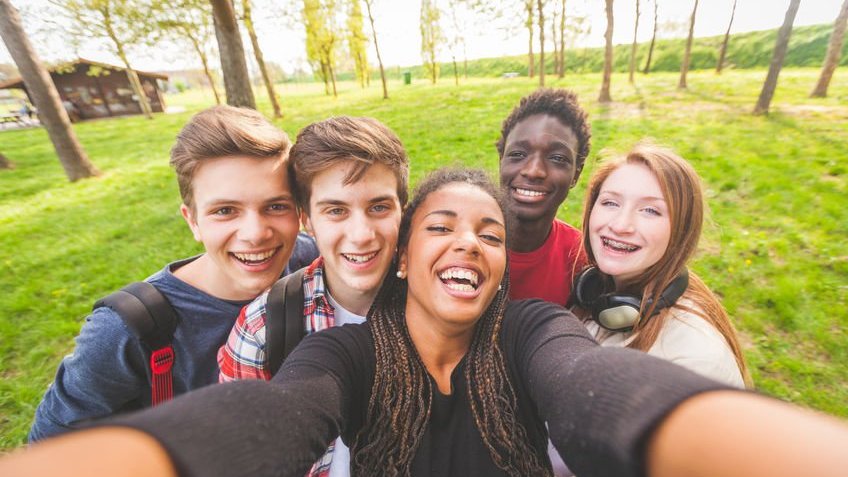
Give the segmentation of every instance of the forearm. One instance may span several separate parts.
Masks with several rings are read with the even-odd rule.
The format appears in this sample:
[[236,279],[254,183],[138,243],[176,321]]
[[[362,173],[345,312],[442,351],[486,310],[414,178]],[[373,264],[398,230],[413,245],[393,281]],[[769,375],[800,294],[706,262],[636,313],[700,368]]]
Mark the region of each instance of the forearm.
[[113,420],[112,424],[128,426],[150,434],[165,448],[180,476],[215,477],[284,476],[301,477],[324,451],[328,442],[340,433],[341,399],[335,382],[329,375],[316,373],[308,377],[309,384],[286,386],[256,381],[242,381],[207,387],[146,411]]
[[0,476],[53,477],[59,475],[66,477],[87,477],[99,475],[108,475],[114,477],[141,477],[153,475],[161,477],[176,477],[176,471],[163,447],[149,435],[133,429],[108,427],[77,433],[48,440],[0,459]]
[[651,437],[647,453],[648,468],[650,477],[671,477],[683,475],[694,477],[795,477],[802,475],[825,477],[844,476],[848,467],[848,426],[832,417],[814,413],[774,400],[748,393],[722,391],[702,394],[686,401],[669,415]]

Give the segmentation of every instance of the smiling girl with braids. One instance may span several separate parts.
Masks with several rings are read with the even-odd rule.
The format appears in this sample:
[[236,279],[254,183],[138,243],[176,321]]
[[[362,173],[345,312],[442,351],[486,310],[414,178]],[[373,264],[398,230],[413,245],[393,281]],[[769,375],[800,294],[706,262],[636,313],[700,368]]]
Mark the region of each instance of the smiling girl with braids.
[[780,477],[798,475],[836,476],[848,463],[843,444],[848,437],[848,427],[826,418],[804,414],[772,400],[737,391],[659,359],[634,350],[598,347],[577,319],[560,306],[536,300],[505,304],[508,289],[505,219],[494,189],[480,171],[439,171],[424,180],[403,219],[397,275],[387,277],[364,324],[332,328],[306,337],[271,382],[243,381],[207,387],[150,410],[113,420],[109,425],[40,445],[20,455],[0,460],[1,475],[220,476],[302,476],[332,437],[341,435],[351,449],[354,476],[550,476],[544,421],[550,426],[551,438],[577,476],[643,476]]

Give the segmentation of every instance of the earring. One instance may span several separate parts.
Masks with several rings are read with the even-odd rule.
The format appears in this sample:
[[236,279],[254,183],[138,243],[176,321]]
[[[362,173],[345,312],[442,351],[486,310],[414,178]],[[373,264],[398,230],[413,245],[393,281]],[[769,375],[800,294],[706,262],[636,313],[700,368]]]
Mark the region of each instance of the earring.
[[396,273],[397,278],[401,279],[405,279],[406,277],[406,272],[402,270],[398,270]]
[[502,285],[499,284],[498,287],[498,291],[501,291],[503,289]]

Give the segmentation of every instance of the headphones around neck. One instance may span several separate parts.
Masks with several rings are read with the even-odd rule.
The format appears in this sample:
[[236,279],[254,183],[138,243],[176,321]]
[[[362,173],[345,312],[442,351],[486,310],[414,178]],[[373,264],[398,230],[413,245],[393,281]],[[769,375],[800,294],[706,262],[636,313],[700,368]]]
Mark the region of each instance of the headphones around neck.
[[[604,293],[604,280],[599,270],[595,267],[589,267],[576,277],[573,293],[576,304],[585,309],[591,311],[592,319],[605,329],[615,332],[629,332],[639,320],[643,297],[634,295],[614,293]],[[657,315],[662,310],[673,306],[686,290],[689,282],[688,270],[684,268],[662,293],[650,317]],[[645,305],[651,306],[650,298]]]

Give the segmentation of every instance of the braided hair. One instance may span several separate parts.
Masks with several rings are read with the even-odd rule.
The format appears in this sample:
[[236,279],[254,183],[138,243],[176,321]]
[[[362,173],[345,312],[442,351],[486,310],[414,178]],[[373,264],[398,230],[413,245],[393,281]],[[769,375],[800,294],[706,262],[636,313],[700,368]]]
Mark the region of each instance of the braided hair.
[[[434,385],[410,337],[405,318],[407,282],[397,278],[391,269],[376,297],[368,316],[376,354],[376,371],[367,412],[366,422],[352,446],[354,475],[409,476],[412,462],[429,421],[434,391]],[[525,429],[518,418],[516,394],[509,376],[498,340],[508,297],[508,268],[504,274],[497,294],[479,319],[467,355],[464,373],[467,384],[467,396],[475,423],[494,463],[510,476],[552,475],[546,450],[531,446]],[[467,169],[438,169],[422,181],[403,216],[400,229],[399,248],[408,244],[412,216],[428,195],[452,183],[466,183],[478,187],[495,199],[504,211],[501,194],[483,171]]]

